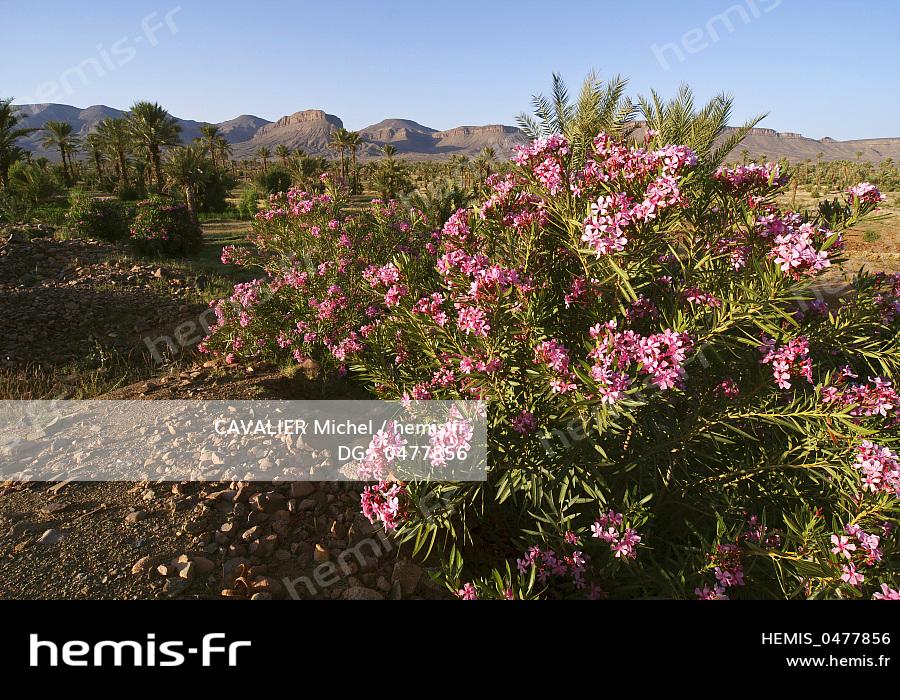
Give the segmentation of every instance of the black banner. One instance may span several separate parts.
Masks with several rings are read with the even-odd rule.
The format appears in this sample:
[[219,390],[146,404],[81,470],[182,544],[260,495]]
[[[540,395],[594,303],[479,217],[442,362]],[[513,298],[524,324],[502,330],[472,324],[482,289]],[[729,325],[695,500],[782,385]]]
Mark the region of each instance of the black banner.
[[473,665],[501,670],[515,683],[542,668],[563,682],[567,673],[578,674],[586,654],[596,659],[597,669],[617,676],[669,671],[684,677],[727,676],[739,668],[769,679],[774,675],[811,676],[896,676],[900,663],[900,606],[876,602],[752,603],[648,601],[644,602],[524,603],[488,602],[425,602],[396,605],[388,603],[269,602],[262,604],[209,601],[172,602],[14,601],[0,603],[4,631],[0,644],[7,677],[71,680],[103,673],[140,673],[160,679],[186,675],[224,683],[264,670],[340,674],[341,686],[358,684],[363,688],[381,673],[428,674]]

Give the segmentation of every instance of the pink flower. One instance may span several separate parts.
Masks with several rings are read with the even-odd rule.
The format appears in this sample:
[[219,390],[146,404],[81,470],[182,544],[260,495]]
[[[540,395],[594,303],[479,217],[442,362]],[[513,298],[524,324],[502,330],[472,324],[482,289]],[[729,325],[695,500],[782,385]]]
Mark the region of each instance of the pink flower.
[[381,481],[376,485],[365,487],[361,495],[361,512],[371,523],[382,522],[386,531],[395,530],[403,516],[403,511],[399,500],[406,492],[403,485],[395,482]]
[[884,492],[900,497],[900,458],[889,449],[875,444],[867,440],[863,440],[857,449],[855,467],[863,473],[863,489],[875,493]]
[[848,538],[845,536],[831,535],[831,542],[835,545],[831,550],[831,552],[838,555],[842,555],[848,559],[852,559],[852,554],[856,549],[856,545],[850,543]]
[[882,592],[877,592],[872,595],[872,600],[900,600],[900,589],[891,589],[888,584],[882,583],[880,587]]
[[863,582],[865,578],[862,574],[857,571],[853,563],[842,565],[842,572],[841,579],[850,585],[857,586]]
[[860,202],[872,204],[878,204],[887,198],[873,185],[867,182],[862,182],[849,188],[848,193],[851,203],[858,203]]
[[790,380],[792,376],[800,376],[812,384],[812,361],[809,357],[809,341],[804,335],[788,342],[786,345],[778,346],[774,340],[765,338],[759,349],[763,354],[761,364],[771,364],[774,378],[778,387],[784,389],[792,388]]
[[477,600],[478,598],[477,591],[475,587],[472,583],[465,583],[461,589],[459,589],[457,596],[463,600]]
[[537,425],[534,415],[526,410],[522,410],[517,416],[512,419],[511,424],[514,431],[522,434],[526,434],[534,431]]

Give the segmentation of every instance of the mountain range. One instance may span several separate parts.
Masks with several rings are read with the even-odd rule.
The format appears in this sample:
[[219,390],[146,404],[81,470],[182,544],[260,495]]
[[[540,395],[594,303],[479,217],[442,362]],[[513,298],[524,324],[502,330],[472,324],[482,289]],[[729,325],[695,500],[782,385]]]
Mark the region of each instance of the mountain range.
[[[382,145],[390,144],[397,149],[398,155],[411,160],[425,160],[447,158],[453,155],[473,157],[486,145],[494,148],[499,159],[509,159],[515,145],[527,142],[525,137],[517,127],[501,125],[463,126],[440,131],[407,119],[387,119],[359,130],[364,142],[358,157],[363,160],[380,157]],[[332,132],[344,126],[340,118],[317,109],[308,109],[285,116],[274,122],[252,115],[244,115],[216,124],[231,145],[234,159],[252,159],[257,149],[264,146],[272,152],[277,145],[284,145],[293,150],[300,149],[311,155],[335,155],[328,145]],[[755,128],[729,157],[736,161],[746,148],[751,158],[786,159],[792,162],[824,160],[863,160],[877,162],[890,158],[900,162],[900,137],[838,141],[830,138],[814,139],[792,132],[780,132],[765,128]],[[87,136],[102,119],[125,117],[127,112],[102,105],[94,105],[84,109],[62,104],[16,105],[24,117],[23,126],[40,128],[49,120],[69,122],[80,136]],[[42,135],[38,132],[20,140],[20,144],[35,155],[58,160],[58,153],[40,146]],[[205,122],[179,119],[182,142],[189,142],[200,136],[200,128]]]

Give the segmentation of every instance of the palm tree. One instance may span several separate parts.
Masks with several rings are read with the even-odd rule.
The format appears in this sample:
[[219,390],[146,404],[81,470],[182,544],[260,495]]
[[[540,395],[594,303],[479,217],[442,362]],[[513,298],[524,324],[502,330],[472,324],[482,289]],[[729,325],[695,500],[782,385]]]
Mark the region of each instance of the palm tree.
[[348,131],[345,136],[346,147],[350,151],[351,157],[353,174],[352,183],[352,188],[354,192],[358,190],[359,186],[359,172],[358,167],[357,152],[364,142],[359,132],[353,131]]
[[329,143],[329,147],[339,151],[341,166],[341,176],[346,182],[347,178],[345,153],[349,146],[348,139],[350,132],[342,127],[333,132]]
[[308,156],[301,151],[296,153],[291,157],[288,167],[291,173],[293,181],[301,188],[306,191],[311,192],[320,186],[319,176],[326,171],[328,167],[328,163],[327,159],[320,157]]
[[256,154],[262,161],[263,169],[264,172],[267,172],[267,164],[268,160],[272,155],[270,150],[267,147],[263,146],[257,149]]
[[163,148],[174,146],[179,143],[181,128],[176,119],[158,104],[145,101],[139,101],[132,106],[128,119],[128,126],[129,132],[135,144],[143,150],[150,165],[158,188],[162,189],[163,181],[161,154]]
[[214,148],[221,160],[223,168],[230,162],[233,174],[235,169],[234,161],[231,160],[231,156],[233,151],[230,142],[223,136],[218,136],[215,141]]
[[206,150],[213,165],[216,166],[216,159],[217,141],[221,136],[221,132],[218,126],[211,124],[203,124],[200,128],[201,135],[200,142]]
[[165,162],[164,170],[167,180],[173,185],[181,188],[188,211],[193,221],[197,222],[197,208],[196,199],[205,174],[212,166],[211,160],[207,157],[205,145],[191,145],[174,148],[170,151]]
[[[733,108],[733,97],[725,94],[717,95],[699,109],[695,108],[693,93],[687,85],[682,85],[674,98],[665,103],[655,91],[651,91],[651,99],[639,98],[640,109],[649,129],[656,130],[659,143],[681,144],[693,149],[704,168],[711,171],[718,167],[725,159],[743,140],[754,126],[767,115],[761,114],[751,118],[741,126],[728,132],[728,127]],[[761,158],[764,162],[767,158],[761,154]]]
[[478,172],[479,180],[483,181],[490,175],[493,163],[496,161],[496,152],[494,148],[490,146],[485,146],[479,153],[473,164]]
[[291,152],[289,148],[282,144],[278,144],[275,149],[275,155],[280,158],[284,167],[287,168],[288,166],[288,159],[290,156]]
[[118,119],[106,118],[99,123],[96,132],[99,140],[109,157],[114,160],[117,173],[123,188],[127,190],[130,186],[128,172],[127,153],[129,149],[129,127],[126,119]]
[[24,157],[25,151],[13,143],[18,139],[27,136],[39,129],[18,126],[22,118],[12,104],[12,98],[7,99],[0,99],[0,186],[6,187],[8,180],[9,169],[13,162]]
[[[386,144],[381,147],[382,153],[387,160],[392,160],[397,153],[398,152],[396,147],[390,144]],[[456,158],[455,154],[451,159]]]
[[78,137],[73,134],[73,128],[70,123],[52,120],[48,120],[42,129],[47,133],[42,139],[41,144],[46,148],[57,148],[60,153],[64,177],[70,182],[74,180],[74,169],[72,165],[72,155],[77,152],[79,141]]
[[583,161],[595,136],[602,131],[619,136],[624,135],[628,132],[635,113],[634,105],[624,95],[627,83],[623,77],[616,76],[605,83],[592,71],[585,80],[577,102],[573,104],[570,99],[567,86],[559,74],[552,74],[552,99],[539,94],[533,97],[534,117],[520,114],[516,121],[529,140],[560,133],[568,139],[576,164]]
[[99,179],[103,177],[103,169],[102,164],[106,159],[102,138],[97,131],[88,135],[85,140],[85,144],[93,162],[95,167],[97,178]]

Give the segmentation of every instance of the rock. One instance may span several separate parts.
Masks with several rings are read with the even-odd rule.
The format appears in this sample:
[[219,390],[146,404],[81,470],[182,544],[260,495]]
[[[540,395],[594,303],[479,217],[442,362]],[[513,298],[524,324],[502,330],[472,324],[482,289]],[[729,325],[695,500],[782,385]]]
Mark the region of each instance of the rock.
[[163,589],[163,594],[171,598],[184,594],[190,586],[192,582],[183,578],[176,577],[166,579]]
[[255,494],[251,499],[251,504],[260,511],[271,514],[283,508],[286,502],[286,497],[281,494],[274,492]]
[[138,560],[133,566],[131,571],[133,575],[142,575],[147,574],[154,569],[161,557],[156,556],[150,556],[148,555]]
[[316,544],[314,552],[314,560],[318,563],[322,563],[328,561],[330,558],[330,554],[328,550],[325,546],[321,544]]
[[394,566],[391,577],[392,583],[399,583],[404,597],[408,597],[414,593],[423,574],[422,568],[412,562],[404,560],[400,560]]
[[192,580],[196,572],[196,567],[194,563],[189,561],[178,567],[178,574],[180,578],[187,580]]
[[199,575],[205,575],[211,572],[215,567],[214,562],[204,557],[198,556],[191,559]]
[[236,578],[240,575],[241,567],[250,567],[250,560],[241,556],[237,556],[226,561],[223,566],[223,578],[226,585],[230,586],[234,584]]
[[393,583],[393,584],[388,595],[388,599],[394,601],[403,600],[402,590],[399,581],[398,581]]
[[342,598],[345,600],[385,600],[384,596],[376,590],[360,586],[355,586],[350,588],[349,588],[343,593]]
[[254,526],[244,531],[241,537],[246,542],[250,542],[258,539],[261,535],[262,528],[259,526]]
[[47,545],[51,545],[56,544],[65,539],[65,533],[56,529],[47,529],[38,540],[38,544]]
[[128,514],[125,518],[125,522],[128,524],[135,524],[143,520],[147,517],[147,513],[142,510],[136,510]]
[[303,481],[299,482],[292,482],[290,489],[290,498],[301,499],[308,497],[316,491],[316,487],[314,483],[307,481]]

